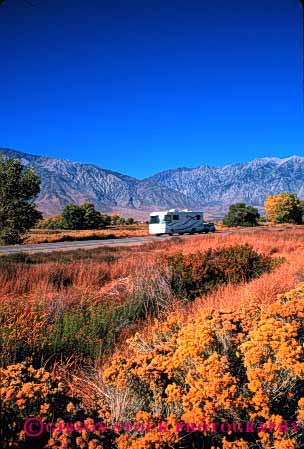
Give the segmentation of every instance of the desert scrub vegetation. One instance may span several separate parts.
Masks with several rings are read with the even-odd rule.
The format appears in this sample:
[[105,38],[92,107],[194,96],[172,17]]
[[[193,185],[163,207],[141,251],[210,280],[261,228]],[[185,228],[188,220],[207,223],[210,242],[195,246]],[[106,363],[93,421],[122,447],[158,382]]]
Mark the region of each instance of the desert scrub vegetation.
[[181,252],[172,256],[168,256],[167,260],[172,270],[172,278],[171,283],[173,292],[178,295],[193,299],[196,297],[209,293],[220,285],[229,283],[236,284],[242,282],[247,282],[252,279],[259,276],[265,272],[269,272],[283,260],[273,259],[269,256],[257,253],[252,247],[247,244],[221,248],[211,249],[204,252],[198,252],[191,254],[185,255]]
[[[172,314],[163,322],[155,324],[150,335],[138,334],[128,340],[129,350],[127,358],[124,354],[116,354],[103,372],[103,382],[115,391],[132,390],[133,401],[122,410],[120,420],[132,420],[136,415],[141,422],[155,423],[155,428],[143,435],[135,432],[122,435],[117,438],[118,449],[157,448],[182,448],[203,447],[207,449],[216,448],[252,448],[274,449],[303,447],[304,439],[301,426],[304,418],[304,363],[303,358],[304,304],[304,283],[299,288],[279,297],[275,302],[262,309],[248,305],[242,310],[221,311],[213,310],[200,311],[199,316],[181,320],[178,315]],[[200,430],[203,423],[210,424],[216,421],[244,426],[243,432],[216,431],[205,434]],[[167,432],[160,432],[156,422],[165,422]],[[285,421],[297,422],[297,426],[279,427]],[[245,432],[246,423],[252,423],[254,430]],[[192,426],[192,431],[185,431],[187,422]],[[273,423],[274,431],[269,431],[269,423]],[[176,422],[179,426],[176,432]]]
[[120,225],[118,226],[110,226],[106,229],[80,230],[64,230],[32,229],[25,238],[25,243],[31,244],[42,243],[47,243],[67,241],[96,240],[131,237],[139,237],[148,235],[148,229],[147,225],[127,225],[129,226]]
[[[111,424],[125,420],[157,423],[163,419],[172,430],[176,420],[185,424],[189,420],[210,417],[217,421],[252,420],[256,423],[273,419],[299,420],[303,414],[301,362],[303,287],[288,294],[284,293],[304,281],[304,231],[300,229],[271,232],[263,231],[255,234],[199,236],[149,244],[141,247],[103,249],[56,254],[20,255],[0,258],[0,316],[1,372],[9,372],[14,365],[30,367],[35,372],[42,368],[64,388],[64,394],[51,414],[56,418],[70,421],[79,419],[106,420]],[[251,449],[300,449],[303,445],[301,431],[285,433],[249,432],[245,435],[220,432],[210,435],[182,430],[175,432],[140,431],[107,433],[97,431],[65,433],[56,428],[49,441],[49,447],[73,449],[136,449],[228,448]],[[25,412],[14,406],[13,414],[20,427],[10,427],[1,420],[1,432],[20,449],[42,448],[45,441],[24,439],[19,441],[22,421],[30,414],[41,416],[38,399],[33,398],[32,409],[28,407]],[[3,408],[3,395],[9,386],[6,374],[1,377],[1,412]],[[11,376],[12,386],[36,382],[23,376],[20,382]],[[290,353],[284,362],[283,355],[287,348]],[[66,415],[66,405],[71,401],[77,411],[70,405]]]
[[[182,316],[178,313],[172,313],[164,320],[155,322],[149,333],[141,332],[128,339],[127,350],[117,351],[99,373],[95,388],[96,404],[95,417],[86,419],[90,426],[91,432],[80,432],[76,429],[68,432],[57,427],[48,443],[48,448],[149,449],[179,449],[183,448],[228,449],[301,449],[304,443],[303,429],[304,417],[304,363],[303,359],[304,303],[304,283],[298,288],[279,296],[271,303],[260,309],[254,304],[224,312],[214,309],[200,310],[197,316]],[[97,427],[100,419],[117,430],[106,437]],[[122,432],[124,422],[138,424]],[[76,415],[71,414],[70,419],[76,424]]]
[[[0,347],[5,364],[21,362],[25,357],[32,356],[36,365],[50,358],[77,356],[78,360],[89,358],[93,361],[111,352],[115,344],[124,330],[149,317],[156,317],[168,312],[178,300],[188,301],[211,292],[223,284],[245,282],[273,269],[279,260],[258,253],[247,245],[215,249],[184,256],[180,253],[169,256],[160,256],[136,265],[130,273],[124,272],[124,267],[117,267],[119,278],[113,269],[114,262],[102,262],[98,264],[94,261],[72,263],[68,265],[55,263],[18,266],[17,271],[24,283],[16,283],[5,291],[7,298],[3,298],[0,304],[1,318]],[[15,266],[9,263],[2,270],[1,277],[4,285],[8,286]],[[35,295],[31,295],[32,276],[40,286]],[[12,298],[12,292],[19,295]]]
[[[61,382],[59,377],[53,375],[42,367],[38,369],[34,369],[32,365],[28,363],[19,363],[0,370],[0,389],[1,411],[0,438],[2,448],[14,447],[15,448],[27,446],[25,433],[23,429],[25,419],[32,417],[40,417],[44,423],[60,417],[65,418],[77,403],[69,394],[68,388]],[[47,434],[35,441],[42,446],[47,443]]]

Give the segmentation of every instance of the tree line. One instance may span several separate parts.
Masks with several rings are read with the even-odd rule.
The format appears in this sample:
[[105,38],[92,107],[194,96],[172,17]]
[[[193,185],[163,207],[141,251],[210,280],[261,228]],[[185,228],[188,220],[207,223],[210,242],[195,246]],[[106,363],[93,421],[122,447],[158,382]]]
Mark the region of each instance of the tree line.
[[257,208],[247,205],[244,203],[238,203],[231,205],[223,221],[224,225],[229,227],[240,226],[257,226],[260,222],[264,222],[268,221],[274,224],[281,224],[285,223],[302,224],[304,217],[304,201],[300,200],[296,194],[288,192],[284,192],[279,194],[268,196],[264,202],[265,216],[262,218]]
[[52,229],[81,230],[103,229],[109,226],[124,225],[129,225],[137,223],[133,218],[128,218],[126,219],[116,214],[111,215],[103,214],[96,210],[94,204],[89,202],[85,203],[80,205],[72,204],[67,205],[59,215],[42,220],[37,224],[37,228]]

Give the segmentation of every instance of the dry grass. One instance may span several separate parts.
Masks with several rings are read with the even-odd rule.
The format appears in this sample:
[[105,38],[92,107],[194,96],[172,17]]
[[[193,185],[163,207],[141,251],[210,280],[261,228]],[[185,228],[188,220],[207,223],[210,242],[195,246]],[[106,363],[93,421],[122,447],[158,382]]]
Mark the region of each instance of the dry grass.
[[[295,229],[267,230],[226,235],[216,234],[172,239],[131,248],[102,249],[89,251],[11,258],[0,259],[0,340],[5,342],[1,349],[0,365],[5,366],[33,355],[35,365],[45,365],[59,373],[65,384],[69,385],[73,393],[80,396],[85,410],[96,410],[96,401],[107,399],[112,418],[118,420],[125,415],[126,411],[142,409],[145,399],[144,392],[140,397],[128,389],[110,387],[104,383],[102,374],[119,354],[123,354],[127,360],[133,360],[134,354],[126,343],[127,338],[138,332],[137,343],[153,340],[156,325],[153,313],[158,316],[160,330],[166,327],[172,317],[181,325],[197,323],[208,309],[224,312],[238,311],[243,314],[246,332],[254,327],[256,317],[281,294],[295,287],[304,280],[304,227]],[[285,259],[273,272],[265,274],[249,283],[222,287],[216,291],[187,304],[177,301],[169,287],[170,273],[160,265],[160,256],[179,252],[189,254],[221,246],[233,246],[247,243],[252,246],[256,251]],[[164,346],[163,354],[167,355],[168,347]],[[66,351],[62,357],[62,344]],[[210,398],[215,395],[211,389]],[[249,308],[252,314],[246,315]],[[114,348],[116,353],[111,357]],[[210,375],[210,386],[213,381]]]
[[[264,231],[225,235],[218,234],[172,239],[131,248],[103,249],[91,251],[76,251],[70,254],[59,254],[31,256],[24,260],[5,258],[1,259],[0,279],[0,314],[4,319],[7,342],[12,344],[24,338],[35,346],[35,342],[42,338],[48,339],[49,335],[44,335],[46,327],[56,319],[67,327],[67,339],[71,340],[76,331],[83,334],[83,344],[98,345],[102,348],[115,345],[139,329],[149,333],[149,326],[146,320],[140,321],[151,312],[157,314],[164,310],[166,316],[171,310],[177,311],[181,319],[192,316],[207,307],[220,309],[240,307],[240,304],[255,303],[260,307],[275,300],[277,294],[282,293],[296,286],[304,277],[304,229],[300,227],[298,229],[278,231]],[[177,302],[169,288],[169,275],[159,263],[161,254],[173,254],[180,251],[187,254],[221,246],[230,246],[249,243],[258,252],[285,258],[285,263],[276,268],[274,272],[264,275],[248,284],[235,286],[229,285],[186,306]],[[98,341],[93,339],[94,326],[99,326],[98,320],[102,321],[104,328]]]
[[147,225],[130,225],[126,226],[113,226],[103,230],[79,230],[75,231],[71,230],[48,230],[42,229],[32,230],[25,240],[25,243],[32,244],[57,242],[71,240],[83,240],[102,239],[113,238],[136,237],[144,236],[148,235],[148,229]]
[[260,229],[256,232],[252,232],[250,229],[246,232],[227,234],[219,234],[221,233],[194,236],[190,238],[184,239],[177,237],[173,239],[162,242],[151,243],[148,247],[157,251],[165,251],[168,253],[173,253],[176,251],[181,251],[185,254],[193,253],[197,251],[203,251],[210,248],[215,248],[219,246],[226,246],[248,244],[252,246],[256,250],[268,254],[276,254],[280,256],[285,256],[293,252],[298,249],[304,250],[304,226],[299,226],[296,228],[287,228],[280,230]]
[[143,273],[143,277],[149,278],[144,270],[153,272],[156,268],[160,254],[172,254],[179,251],[188,254],[220,246],[229,246],[248,243],[256,250],[265,254],[285,257],[286,263],[277,269],[274,273],[264,276],[255,282],[264,282],[268,289],[273,289],[275,285],[291,286],[299,281],[301,274],[304,270],[304,228],[294,230],[274,231],[264,231],[256,233],[247,233],[226,235],[216,234],[190,237],[186,239],[177,238],[161,242],[150,243],[132,248],[119,248],[115,250],[104,248],[92,251],[74,252],[70,254],[59,254],[36,256],[30,256],[28,262],[31,263],[18,262],[13,259],[11,263],[4,263],[0,271],[0,295],[14,297],[26,294],[32,296],[43,298],[59,292],[65,296],[69,293],[77,291],[85,294],[89,291],[104,295],[104,288],[110,286],[112,282],[129,277],[136,278],[139,271]]
[[[1,320],[0,339],[5,342],[1,349],[0,365],[5,366],[32,356],[36,366],[45,365],[59,372],[66,384],[70,385],[73,392],[79,395],[87,409],[94,409],[97,400],[108,394],[112,415],[120,417],[126,404],[131,408],[135,397],[124,392],[109,390],[102,382],[98,366],[106,366],[113,350],[130,358],[130,351],[125,341],[137,332],[146,339],[152,338],[155,327],[154,313],[160,321],[173,314],[181,324],[192,322],[209,308],[222,311],[243,310],[245,316],[248,304],[258,312],[276,299],[277,295],[293,288],[304,279],[304,228],[279,231],[264,231],[225,235],[217,234],[172,239],[131,248],[105,249],[59,254],[32,256],[26,259],[2,258],[0,270],[0,312]],[[272,271],[248,283],[236,286],[228,285],[202,298],[198,298],[190,304],[178,302],[172,295],[168,281],[170,274],[159,263],[160,255],[181,252],[188,254],[216,247],[237,245],[249,243],[257,251],[277,257],[285,257],[285,262]],[[248,323],[249,330],[253,325],[254,316],[250,315]]]
[[297,253],[282,265],[276,268],[275,272],[263,274],[260,278],[254,280],[247,284],[235,286],[229,285],[221,289],[205,298],[199,298],[193,306],[196,309],[203,305],[205,307],[215,308],[222,311],[237,308],[241,304],[244,306],[254,303],[259,307],[272,303],[277,297],[277,295],[285,293],[295,287],[304,280],[304,261],[303,254]]

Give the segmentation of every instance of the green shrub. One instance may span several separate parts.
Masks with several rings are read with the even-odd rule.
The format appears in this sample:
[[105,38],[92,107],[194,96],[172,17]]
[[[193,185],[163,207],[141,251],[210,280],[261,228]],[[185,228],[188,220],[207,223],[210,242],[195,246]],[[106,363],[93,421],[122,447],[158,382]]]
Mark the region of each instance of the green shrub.
[[257,253],[250,245],[243,245],[219,248],[187,255],[181,253],[167,257],[168,262],[172,270],[172,290],[178,295],[193,299],[198,296],[203,295],[213,290],[223,284],[232,283],[234,284],[248,281],[259,276],[265,272],[269,272],[277,262],[270,257]]
[[101,350],[104,343],[103,340],[106,335],[107,320],[106,319],[106,311],[102,305],[90,306],[86,305],[71,308],[63,311],[55,316],[53,321],[47,329],[45,333],[41,336],[40,343],[44,350],[44,353],[52,355],[60,355],[66,357],[73,355],[77,355],[80,359],[88,357],[95,358],[101,354]]
[[36,227],[39,229],[46,229],[53,230],[60,229],[64,229],[65,224],[61,215],[57,215],[52,217],[46,218],[40,221],[39,222]]
[[237,203],[230,206],[228,212],[223,221],[224,225],[229,227],[240,226],[257,226],[260,215],[257,209],[251,206],[248,206],[244,203]]

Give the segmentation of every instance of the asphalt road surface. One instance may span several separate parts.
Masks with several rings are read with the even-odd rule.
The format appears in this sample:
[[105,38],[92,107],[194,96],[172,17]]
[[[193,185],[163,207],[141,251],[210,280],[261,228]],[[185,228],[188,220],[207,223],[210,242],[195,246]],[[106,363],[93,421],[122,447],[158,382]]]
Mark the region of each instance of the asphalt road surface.
[[[57,251],[70,251],[80,249],[88,250],[103,247],[124,247],[140,245],[150,242],[159,242],[174,238],[166,235],[162,236],[131,237],[111,239],[97,240],[73,241],[51,243],[31,244],[0,246],[0,255],[7,255],[19,253],[47,253]],[[223,231],[218,231],[215,233],[225,235],[239,233],[251,233],[265,231],[282,231],[288,229],[293,229],[293,227],[261,227],[255,228],[244,228],[235,230]],[[185,239],[191,237],[190,235],[184,235],[179,238]],[[207,234],[202,234],[202,239]]]

